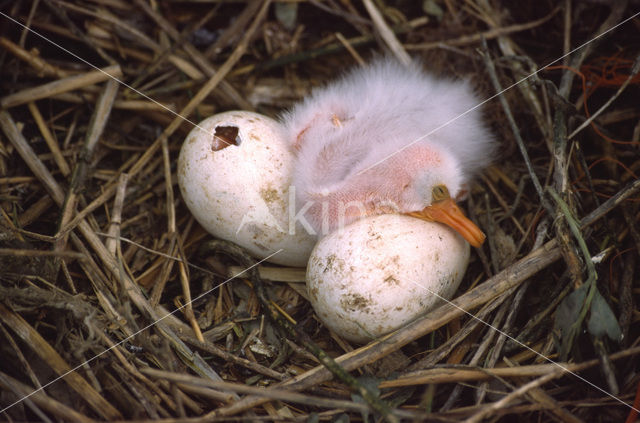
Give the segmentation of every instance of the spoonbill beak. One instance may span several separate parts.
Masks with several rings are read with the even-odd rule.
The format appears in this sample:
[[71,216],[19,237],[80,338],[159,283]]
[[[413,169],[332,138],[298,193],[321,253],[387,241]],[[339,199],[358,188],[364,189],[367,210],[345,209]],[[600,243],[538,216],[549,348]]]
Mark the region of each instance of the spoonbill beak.
[[407,213],[408,215],[428,221],[433,221],[443,223],[449,226],[459,233],[468,243],[474,247],[480,247],[486,238],[485,234],[481,231],[477,225],[467,218],[452,198],[449,197],[438,201],[435,201],[429,206],[420,211]]

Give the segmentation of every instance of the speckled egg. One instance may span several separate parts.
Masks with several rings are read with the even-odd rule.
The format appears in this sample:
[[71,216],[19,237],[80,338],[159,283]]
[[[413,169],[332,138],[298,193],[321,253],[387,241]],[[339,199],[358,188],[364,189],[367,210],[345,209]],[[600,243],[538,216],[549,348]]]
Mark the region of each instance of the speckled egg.
[[289,191],[293,161],[293,157],[284,140],[283,131],[278,121],[256,113],[244,111],[232,111],[214,115],[201,122],[188,135],[180,151],[177,169],[178,181],[184,201],[198,222],[210,233],[219,238],[231,241],[245,248],[257,258],[262,259],[279,250],[269,261],[288,266],[305,266],[310,253],[316,241],[316,236],[310,234],[288,217],[294,213],[295,202]]
[[403,215],[390,214],[365,218],[336,231],[321,239],[312,251],[307,270],[307,287],[310,300],[320,320],[333,331],[344,338],[357,343],[365,343],[399,328],[444,302],[441,298],[451,299],[460,284],[468,263],[470,252],[469,245],[464,239],[448,226]]

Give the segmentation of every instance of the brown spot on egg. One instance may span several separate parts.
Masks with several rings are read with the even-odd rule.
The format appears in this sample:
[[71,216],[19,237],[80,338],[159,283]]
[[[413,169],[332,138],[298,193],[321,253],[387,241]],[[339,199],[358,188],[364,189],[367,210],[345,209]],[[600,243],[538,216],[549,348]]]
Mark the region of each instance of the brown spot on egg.
[[240,143],[238,136],[239,132],[239,128],[235,126],[217,126],[215,129],[212,141],[211,147],[212,151],[219,151],[232,145],[238,146]]
[[262,138],[261,138],[260,134],[256,134],[256,132],[254,131],[250,131],[248,135],[251,140],[258,142],[260,142]]
[[385,283],[391,285],[398,285],[401,283],[392,275],[388,275],[384,280]]
[[369,308],[370,302],[368,299],[361,295],[356,293],[349,293],[341,297],[340,302],[341,308],[347,311],[351,311],[352,312],[358,310],[365,311]]
[[341,259],[334,254],[331,254],[326,257],[325,266],[323,270],[323,273],[331,272],[337,274],[344,274],[344,264],[345,266],[344,260]]
[[316,256],[314,255],[313,257],[312,255],[308,263],[308,267],[311,268],[315,268],[319,266],[320,264],[320,259]]
[[368,229],[367,234],[371,240],[378,240],[382,238],[382,235],[378,232],[372,227],[371,227],[369,228]]
[[259,248],[265,251],[265,252],[270,250],[269,249],[267,246],[260,244],[262,243],[254,242],[254,245]]
[[280,201],[280,197],[277,190],[271,187],[267,187],[260,190],[260,195],[263,200],[268,204],[270,204],[274,202]]
[[309,296],[316,301],[317,301],[319,292],[318,288],[315,285],[313,288],[308,290]]

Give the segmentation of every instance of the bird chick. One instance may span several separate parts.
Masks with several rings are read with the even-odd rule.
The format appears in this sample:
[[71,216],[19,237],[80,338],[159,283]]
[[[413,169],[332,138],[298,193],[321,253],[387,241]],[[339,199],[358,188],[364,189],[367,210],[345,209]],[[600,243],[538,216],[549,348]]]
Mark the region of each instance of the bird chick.
[[483,123],[477,99],[469,82],[437,78],[426,73],[416,64],[407,68],[388,58],[376,60],[366,67],[354,69],[338,80],[314,92],[282,117],[286,136],[295,157],[293,181],[299,213],[317,233],[325,234],[362,217],[386,213],[402,213],[444,223],[454,228],[472,245],[479,246],[484,240],[483,232],[463,214],[454,201],[463,195],[472,178],[491,161],[494,151],[494,140]]

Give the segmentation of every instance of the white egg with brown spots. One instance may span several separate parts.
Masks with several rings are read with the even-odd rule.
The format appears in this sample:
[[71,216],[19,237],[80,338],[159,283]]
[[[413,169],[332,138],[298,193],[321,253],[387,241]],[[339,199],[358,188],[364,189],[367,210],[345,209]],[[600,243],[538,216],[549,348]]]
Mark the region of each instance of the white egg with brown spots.
[[291,266],[305,266],[317,237],[298,227],[290,227],[290,201],[289,188],[291,180],[293,157],[284,140],[282,128],[278,122],[260,114],[243,111],[231,111],[212,116],[199,123],[188,135],[180,152],[177,170],[178,180],[184,201],[198,222],[210,233],[219,238],[231,241],[245,248],[256,257],[262,259],[279,250],[283,250],[268,260],[274,263]]
[[307,287],[310,300],[317,315],[324,324],[338,335],[356,343],[365,343],[397,329],[445,302],[440,297],[450,300],[455,293],[467,268],[470,251],[469,244],[456,232],[446,225],[397,214],[387,214],[362,219],[335,231],[320,240],[312,252],[307,269]]

